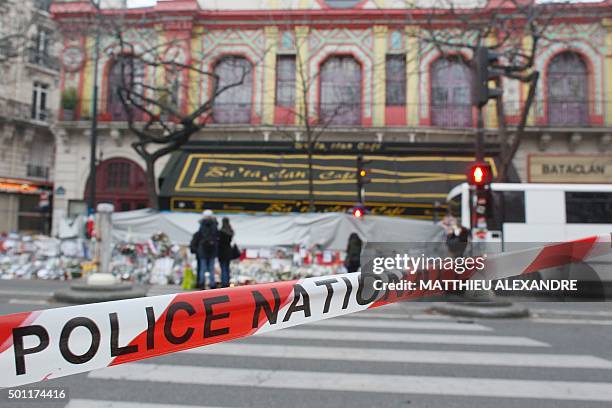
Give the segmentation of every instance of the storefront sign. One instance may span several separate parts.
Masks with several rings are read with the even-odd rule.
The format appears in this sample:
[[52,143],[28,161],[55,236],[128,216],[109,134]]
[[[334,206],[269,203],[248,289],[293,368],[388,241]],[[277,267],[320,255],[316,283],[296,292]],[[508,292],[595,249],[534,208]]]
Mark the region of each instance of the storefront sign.
[[[313,204],[316,212],[344,212],[350,210],[358,200],[357,187],[357,156],[363,157],[370,182],[365,187],[365,202],[371,214],[414,217],[433,220],[444,211],[446,197],[450,189],[464,181],[466,168],[473,160],[472,154],[464,154],[456,149],[445,153],[414,151],[414,146],[358,142],[325,142],[317,143],[311,156],[307,155],[300,142],[293,144],[269,144],[264,151],[261,145],[227,144],[221,145],[193,144],[174,154],[161,175],[160,208],[178,211],[200,211],[210,209],[226,212],[310,212]],[[495,177],[497,169],[494,157],[486,157]]]
[[19,194],[37,194],[41,192],[38,186],[25,183],[18,183],[10,181],[5,181],[2,179],[0,179],[0,192]]
[[542,155],[536,154],[529,156],[528,173],[529,182],[538,183],[596,183],[605,184],[612,183],[612,155]]

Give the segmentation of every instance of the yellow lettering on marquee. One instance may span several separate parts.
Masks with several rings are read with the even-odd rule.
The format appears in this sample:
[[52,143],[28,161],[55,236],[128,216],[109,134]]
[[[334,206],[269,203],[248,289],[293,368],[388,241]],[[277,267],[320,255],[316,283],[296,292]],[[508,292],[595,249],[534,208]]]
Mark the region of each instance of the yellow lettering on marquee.
[[332,170],[328,171],[319,172],[318,177],[321,180],[351,180],[355,177],[353,173],[349,172],[340,172]]
[[204,175],[204,177],[234,177],[235,175],[235,171],[233,170],[229,171],[226,166],[210,166],[207,170]]
[[293,208],[293,206],[282,203],[272,203],[264,210],[267,212],[292,212]]

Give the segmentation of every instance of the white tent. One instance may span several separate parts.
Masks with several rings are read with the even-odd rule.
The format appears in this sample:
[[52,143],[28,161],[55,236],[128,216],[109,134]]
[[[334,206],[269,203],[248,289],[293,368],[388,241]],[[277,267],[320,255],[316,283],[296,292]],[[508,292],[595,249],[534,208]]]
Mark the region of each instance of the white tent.
[[[215,214],[220,224],[222,216],[228,217],[235,232],[235,242],[242,248],[259,248],[273,246],[292,246],[298,244],[309,246],[318,244],[324,249],[345,250],[350,233],[355,232],[367,242],[428,242],[441,240],[442,228],[432,222],[393,217],[367,215],[360,219],[344,213],[274,214],[222,214]],[[157,212],[148,210],[114,213],[113,218],[113,234],[115,239],[140,241],[150,238],[154,233],[163,232],[173,241],[180,244],[189,244],[192,235],[198,228],[201,215],[197,213]]]

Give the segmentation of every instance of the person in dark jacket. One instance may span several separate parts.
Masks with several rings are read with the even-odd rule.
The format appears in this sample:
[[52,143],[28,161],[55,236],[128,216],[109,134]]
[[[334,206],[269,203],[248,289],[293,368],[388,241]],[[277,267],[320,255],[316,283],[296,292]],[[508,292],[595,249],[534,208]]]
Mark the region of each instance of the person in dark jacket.
[[[192,236],[192,238],[190,244],[190,252],[195,255],[197,263],[197,265],[195,270],[198,277],[199,277],[201,269],[201,259],[199,255],[198,256],[200,235],[199,228]],[[197,277],[196,279],[196,285],[194,286],[198,287],[199,283],[198,284],[199,281]]]
[[221,283],[222,287],[229,287],[230,279],[230,262],[232,258],[232,244],[231,244],[234,234],[234,232],[227,217],[222,218],[222,225],[219,231],[218,256],[221,272]]
[[200,265],[197,276],[198,280],[198,288],[205,289],[205,278],[207,271],[209,274],[209,289],[216,289],[215,272],[215,262],[218,252],[218,224],[216,219],[213,215],[212,209],[203,211],[203,217],[200,221],[199,236],[197,248],[197,255],[200,260]]
[[348,272],[357,272],[360,267],[360,259],[362,248],[362,241],[359,237],[357,233],[352,233],[349,237],[344,264]]

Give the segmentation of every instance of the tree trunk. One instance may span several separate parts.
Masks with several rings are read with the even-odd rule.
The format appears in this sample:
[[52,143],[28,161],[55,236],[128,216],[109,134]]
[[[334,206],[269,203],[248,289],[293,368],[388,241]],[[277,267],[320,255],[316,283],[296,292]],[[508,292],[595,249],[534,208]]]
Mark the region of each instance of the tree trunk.
[[[498,125],[498,133],[499,141],[501,148],[500,154],[502,158],[507,154],[506,150],[509,144],[508,141],[508,136],[505,117],[505,109],[504,105],[503,96],[501,95],[496,98],[496,114]],[[506,182],[507,176],[507,168],[499,168],[498,174],[497,181],[502,182]],[[502,89],[502,82],[499,78],[495,81],[497,89]]]
[[535,99],[535,94],[539,78],[539,72],[535,71],[529,83],[529,88],[527,97],[521,113],[521,117],[514,139],[503,149],[502,160],[499,177],[500,180],[505,180],[507,177],[508,171],[514,157],[520,146],[528,117],[529,112]]
[[308,175],[308,192],[309,208],[309,212],[315,212],[314,189],[313,161],[313,151],[311,137],[309,134],[308,139],[307,157]]
[[159,209],[159,205],[157,193],[156,188],[156,184],[155,170],[154,166],[156,161],[150,157],[144,157],[145,162],[146,166],[146,180],[147,190],[149,198],[149,205],[151,209],[157,210]]

